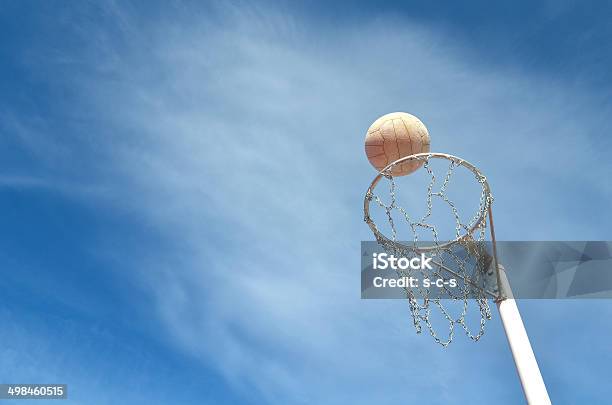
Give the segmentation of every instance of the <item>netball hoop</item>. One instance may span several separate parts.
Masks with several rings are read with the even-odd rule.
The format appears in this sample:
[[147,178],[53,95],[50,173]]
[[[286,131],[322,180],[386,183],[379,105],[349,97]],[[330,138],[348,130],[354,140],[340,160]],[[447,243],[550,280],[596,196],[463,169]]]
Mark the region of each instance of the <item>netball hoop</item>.
[[[550,400],[503,268],[498,262],[492,211],[493,198],[487,178],[476,166],[458,157],[442,153],[417,153],[397,159],[382,169],[370,184],[364,199],[364,219],[372,231],[378,243],[385,252],[400,257],[410,257],[425,252],[432,258],[433,269],[416,269],[397,270],[400,277],[433,278],[445,280],[443,288],[425,288],[421,286],[404,289],[415,329],[419,334],[424,326],[436,342],[445,347],[452,343],[457,326],[472,340],[477,341],[483,336],[486,322],[491,319],[490,298],[497,304],[527,401],[531,404],[549,404]],[[458,201],[449,190],[458,171],[463,171],[464,182],[453,190],[458,193]],[[419,189],[417,184],[410,184],[415,174],[419,172],[427,178],[422,184],[424,190]],[[401,194],[399,180],[408,180],[409,194]],[[449,288],[445,282],[451,278],[461,280],[456,288]],[[472,194],[472,207],[465,208],[469,188]],[[478,327],[470,326],[469,317],[479,317]],[[406,167],[411,167],[410,176],[397,175]],[[445,336],[440,333],[440,320],[447,325]],[[445,211],[447,215],[435,215],[438,210]],[[422,207],[414,209],[419,202]]]
[[[494,229],[490,226],[492,197],[486,177],[472,164],[455,156],[439,153],[421,153],[400,158],[387,166],[373,179],[364,199],[364,218],[379,244],[387,253],[407,257],[425,252],[433,258],[434,267],[431,271],[406,269],[400,276],[443,279],[459,278],[463,285],[456,289],[444,288],[444,296],[454,301],[460,300],[462,305],[456,317],[446,306],[455,304],[436,295],[437,291],[420,287],[416,289],[410,288],[405,289],[417,334],[421,332],[423,322],[434,340],[443,346],[450,344],[454,336],[455,327],[460,326],[469,337],[476,341],[483,335],[486,321],[492,318],[487,298],[500,299],[501,295],[497,288],[498,281],[491,286],[491,262],[495,260],[495,256],[488,255],[483,245],[488,227],[494,247]],[[418,215],[404,206],[398,195],[400,187],[396,178],[392,174],[395,167],[407,163],[422,165],[430,180],[426,183],[425,197],[421,202],[422,208]],[[447,192],[455,172],[466,168],[478,188],[478,204],[468,216],[462,214]],[[442,207],[448,210],[454,222],[453,235],[441,235],[441,224],[435,223],[434,200],[442,201]],[[472,298],[476,301],[480,318],[478,330],[472,332],[466,321],[467,312]],[[431,322],[434,308],[448,322],[448,334],[442,338]],[[371,203],[382,211],[389,234],[385,235],[373,219]],[[442,176],[435,174],[434,160],[447,164]],[[407,236],[401,235],[399,220],[404,221],[404,229],[410,230]],[[429,237],[422,241],[422,230]],[[387,199],[379,191],[388,191]],[[380,190],[386,180],[388,188]]]

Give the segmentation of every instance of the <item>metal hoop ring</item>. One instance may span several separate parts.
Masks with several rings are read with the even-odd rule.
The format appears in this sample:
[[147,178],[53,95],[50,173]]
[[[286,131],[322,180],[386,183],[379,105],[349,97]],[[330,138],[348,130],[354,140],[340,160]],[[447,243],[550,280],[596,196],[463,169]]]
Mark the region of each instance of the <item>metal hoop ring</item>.
[[433,246],[419,247],[417,250],[425,252],[445,248],[457,243],[462,242],[475,232],[486,219],[493,198],[486,177],[472,164],[458,157],[449,154],[439,153],[420,153],[401,158],[391,163],[379,172],[370,185],[366,193],[364,200],[364,219],[377,238],[385,242],[395,244],[401,247],[413,248],[388,238],[380,232],[373,221],[370,216],[370,204],[374,194],[373,192],[376,186],[383,177],[391,177],[391,170],[396,166],[409,161],[423,161],[427,162],[431,158],[436,158],[449,160],[457,166],[463,166],[472,172],[475,176],[478,182],[482,184],[482,188],[485,196],[485,201],[478,214],[477,219],[472,226],[468,229],[466,233],[449,242]]

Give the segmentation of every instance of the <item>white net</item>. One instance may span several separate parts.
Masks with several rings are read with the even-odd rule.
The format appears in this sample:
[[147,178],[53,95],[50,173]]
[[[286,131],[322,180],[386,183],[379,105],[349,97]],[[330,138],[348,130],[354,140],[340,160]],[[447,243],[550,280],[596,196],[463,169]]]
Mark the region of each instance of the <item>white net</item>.
[[[497,298],[495,277],[492,271],[493,256],[488,254],[485,242],[488,218],[490,220],[492,197],[486,178],[477,168],[462,159],[447,154],[425,153],[410,156],[397,160],[382,170],[372,183],[366,194],[364,203],[365,221],[371,228],[380,246],[389,254],[399,257],[412,257],[424,252],[432,259],[432,269],[425,268],[397,270],[399,277],[413,277],[419,280],[443,280],[442,284],[433,288],[420,284],[416,287],[404,288],[417,334],[425,327],[437,343],[446,346],[452,342],[457,327],[461,328],[470,339],[477,341],[484,335],[486,321],[492,318],[488,298]],[[391,175],[393,168],[408,161],[420,161],[423,167],[418,172],[425,178],[420,182],[412,176],[396,177]],[[455,189],[457,200],[449,190],[457,171],[462,171],[463,178]],[[407,193],[401,194],[400,180],[408,181]],[[421,211],[413,207],[420,201]],[[460,211],[468,211],[469,215],[463,216]],[[436,177],[436,171],[443,174]]]

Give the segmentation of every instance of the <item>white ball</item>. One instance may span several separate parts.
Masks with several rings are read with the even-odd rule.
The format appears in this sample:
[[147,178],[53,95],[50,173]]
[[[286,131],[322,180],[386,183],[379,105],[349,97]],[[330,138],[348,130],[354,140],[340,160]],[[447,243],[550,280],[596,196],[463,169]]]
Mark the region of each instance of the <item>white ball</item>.
[[[393,112],[385,115],[377,119],[368,129],[365,140],[365,151],[370,163],[379,171],[391,163],[403,157],[419,153],[425,153],[430,151],[430,138],[426,127],[418,118],[410,114],[402,112]],[[422,165],[423,161],[410,161],[395,166],[390,173],[394,176],[400,176],[412,173]]]

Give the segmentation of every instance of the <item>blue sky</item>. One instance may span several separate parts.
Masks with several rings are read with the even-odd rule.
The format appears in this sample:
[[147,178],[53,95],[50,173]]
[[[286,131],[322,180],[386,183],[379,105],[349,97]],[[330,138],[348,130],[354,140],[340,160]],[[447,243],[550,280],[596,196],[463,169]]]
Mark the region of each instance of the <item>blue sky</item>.
[[[392,111],[408,111],[420,117],[431,132],[432,150],[452,153],[474,162],[487,174],[495,195],[496,232],[502,240],[609,240],[611,188],[610,93],[612,78],[610,5],[572,2],[515,3],[497,8],[482,1],[468,6],[345,2],[322,3],[186,2],[146,4],[110,2],[65,4],[5,2],[0,13],[0,184],[3,232],[0,241],[2,299],[0,303],[0,382],[67,383],[73,404],[162,404],[451,403],[518,403],[523,397],[496,312],[479,344],[461,338],[444,350],[413,331],[405,303],[359,300],[359,241],[372,239],[361,212],[363,194],[374,173],[363,154],[364,131],[377,116]],[[612,305],[606,300],[585,301],[521,301],[519,305],[554,403],[604,403],[612,393],[608,385]]]

